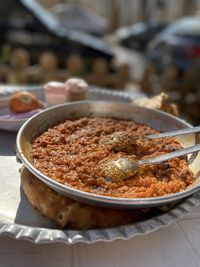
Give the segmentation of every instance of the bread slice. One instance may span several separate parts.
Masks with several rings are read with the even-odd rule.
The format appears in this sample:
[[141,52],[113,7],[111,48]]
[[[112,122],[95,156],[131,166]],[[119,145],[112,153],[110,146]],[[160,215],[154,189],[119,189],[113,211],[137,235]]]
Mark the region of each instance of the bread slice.
[[161,110],[176,116],[180,115],[179,114],[178,108],[176,104],[172,103],[169,102],[169,96],[165,93],[162,92],[162,93],[151,98],[142,98],[133,100],[132,103],[136,105],[153,109]]
[[43,215],[55,222],[59,227],[64,228],[81,230],[82,229],[105,228],[114,227],[131,223],[140,220],[144,218],[145,213],[138,209],[130,210],[124,210],[98,207],[81,203],[62,195],[49,187],[37,178],[32,174],[24,167],[21,170],[21,184],[24,191],[29,201],[32,205],[35,208]]

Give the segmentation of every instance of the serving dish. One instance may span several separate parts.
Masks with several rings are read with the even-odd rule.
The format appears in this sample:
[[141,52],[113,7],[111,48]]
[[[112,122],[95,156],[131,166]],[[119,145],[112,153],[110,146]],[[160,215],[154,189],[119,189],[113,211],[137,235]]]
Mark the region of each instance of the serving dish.
[[[9,147],[11,142],[7,140],[14,140],[14,133],[6,137],[5,132],[0,131],[0,137],[2,141],[7,142],[8,150],[3,150],[0,156],[0,162],[1,174],[0,178],[1,182],[0,195],[0,235],[7,235],[18,240],[27,240],[36,243],[36,244],[61,242],[67,244],[72,244],[80,242],[87,243],[93,243],[99,241],[109,242],[118,239],[129,239],[135,236],[141,235],[145,235],[166,226],[188,214],[189,212],[200,204],[200,193],[196,193],[189,197],[182,200],[176,205],[170,209],[155,216],[147,218],[146,220],[131,224],[113,228],[85,230],[75,230],[59,229],[52,223],[37,212],[31,205],[26,198],[24,193],[20,187],[20,175],[18,170],[21,166],[16,161],[16,159]],[[6,156],[2,155],[3,153],[8,155]]]
[[[195,183],[184,191],[160,197],[144,198],[120,198],[98,195],[81,191],[63,184],[58,183],[37,170],[32,164],[30,155],[32,139],[40,134],[50,127],[63,120],[69,118],[79,118],[84,116],[103,117],[111,117],[125,119],[131,119],[138,123],[142,123],[154,128],[162,132],[183,128],[192,127],[184,121],[166,113],[159,111],[122,103],[100,101],[84,101],[82,102],[76,102],[57,106],[46,110],[35,116],[25,123],[20,130],[17,137],[17,147],[20,158],[25,165],[33,174],[55,190],[76,200],[87,203],[101,206],[123,208],[149,207],[163,205],[186,197],[196,192],[200,189],[199,177],[196,177],[200,170],[199,161],[199,155],[195,160],[191,166],[191,168],[195,176]],[[194,135],[178,137],[183,147],[194,144]]]
[[[7,235],[18,240],[27,240],[36,244],[61,242],[67,244],[72,244],[80,242],[87,243],[93,243],[99,241],[109,242],[118,239],[129,239],[138,235],[145,235],[166,226],[188,214],[189,212],[200,204],[200,193],[196,193],[188,198],[182,200],[175,206],[166,212],[163,212],[156,216],[150,217],[143,221],[119,227],[102,229],[82,230],[75,230],[59,229],[52,223],[37,212],[31,205],[26,198],[24,193],[21,189],[20,182],[20,177],[19,168],[22,166],[16,162],[16,158],[12,149],[12,145],[16,134],[0,131],[0,143],[1,147],[0,160],[0,166],[1,172],[0,179],[1,183],[0,192],[0,235]],[[6,144],[3,147],[2,144]]]
[[[15,153],[13,149],[13,145],[15,142],[16,134],[14,133],[2,131],[0,129],[0,166],[1,172],[0,179],[1,183],[0,192],[0,235],[7,235],[16,239],[24,239],[38,244],[43,243],[50,243],[61,242],[67,244],[73,244],[78,242],[89,243],[93,243],[99,241],[109,242],[118,239],[129,239],[138,235],[144,235],[166,226],[188,214],[189,212],[200,204],[200,195],[198,192],[182,200],[174,207],[156,216],[150,217],[144,221],[139,221],[139,222],[115,228],[86,230],[82,231],[63,230],[57,229],[55,225],[35,211],[29,203],[20,187],[20,178],[19,169],[22,165],[17,163]],[[96,99],[128,102],[136,97],[134,94],[125,94],[122,92],[115,92],[107,90],[95,89],[90,90],[89,99]],[[15,88],[6,87],[6,92],[2,88],[1,92],[5,97],[10,94],[15,90],[19,90],[19,87]],[[39,96],[42,94],[40,87],[27,87]],[[20,87],[22,91],[25,88]]]

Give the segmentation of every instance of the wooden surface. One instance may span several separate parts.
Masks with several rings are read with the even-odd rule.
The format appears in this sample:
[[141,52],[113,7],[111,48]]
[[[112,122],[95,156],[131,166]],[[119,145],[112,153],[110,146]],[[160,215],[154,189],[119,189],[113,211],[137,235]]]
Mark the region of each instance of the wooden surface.
[[33,266],[42,267],[46,266],[51,267],[62,267],[66,266],[71,267],[102,267],[117,266],[131,267],[135,266],[140,267],[150,266],[159,267],[200,267],[200,208],[196,208],[196,210],[188,215],[180,221],[174,223],[166,228],[161,229],[148,235],[135,237],[129,240],[119,240],[109,243],[99,242],[91,245],[83,244],[67,245],[58,243],[49,245],[45,244],[39,245],[33,244],[27,241],[14,240],[9,237],[0,237],[0,267],[18,267]]

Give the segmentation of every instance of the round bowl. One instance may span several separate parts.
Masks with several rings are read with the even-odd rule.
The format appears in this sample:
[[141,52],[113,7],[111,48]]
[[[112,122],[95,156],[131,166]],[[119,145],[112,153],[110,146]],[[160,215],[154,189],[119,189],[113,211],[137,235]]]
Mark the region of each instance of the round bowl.
[[[82,191],[57,182],[49,177],[45,175],[34,167],[30,156],[32,147],[31,143],[34,138],[49,128],[65,119],[78,118],[86,116],[95,117],[108,117],[134,120],[135,122],[145,124],[162,132],[184,128],[191,127],[191,125],[180,119],[164,112],[137,106],[119,102],[84,101],[69,103],[49,108],[41,112],[30,119],[22,126],[17,136],[17,148],[20,159],[31,172],[49,186],[55,190],[78,201],[101,206],[120,208],[134,208],[160,206],[175,201],[177,201],[194,193],[200,189],[200,178],[198,177],[200,172],[199,155],[197,157],[190,167],[194,173],[195,179],[195,183],[184,191],[159,197],[143,198],[119,198],[99,195]],[[184,148],[195,143],[194,134],[177,138]]]

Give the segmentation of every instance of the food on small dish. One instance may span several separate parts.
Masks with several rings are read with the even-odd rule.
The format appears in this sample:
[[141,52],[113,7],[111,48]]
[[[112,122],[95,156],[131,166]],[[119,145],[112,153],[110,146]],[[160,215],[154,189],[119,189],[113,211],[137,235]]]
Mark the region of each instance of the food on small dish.
[[23,113],[28,112],[34,110],[43,108],[43,104],[39,101],[35,95],[29,92],[21,91],[23,92],[18,92],[12,95],[12,96],[9,101],[9,106],[10,110],[14,113]]
[[177,116],[179,115],[179,111],[177,105],[169,102],[169,96],[165,93],[162,92],[162,93],[151,98],[141,98],[133,100],[132,103],[140,106],[149,108],[161,110],[171,114]]
[[68,79],[65,84],[66,86],[66,93],[67,101],[76,101],[85,100],[87,91],[88,89],[88,84],[82,79],[74,78],[70,78],[72,79]]
[[61,104],[66,102],[66,95],[65,88],[66,88],[65,84],[60,82],[54,81],[50,81],[44,85],[44,89],[45,99],[48,106],[51,106]]
[[6,130],[9,131],[18,131],[22,125],[23,125],[26,120],[40,112],[45,106],[35,95],[29,92],[23,91],[16,93],[12,95],[9,101],[5,103],[5,104],[0,110],[0,129]]
[[71,101],[77,101],[84,100],[86,96],[86,93],[88,89],[88,85],[84,80],[76,78],[73,78],[69,79],[64,83],[59,82],[55,81],[51,81],[45,84],[44,86],[44,90],[46,102],[48,106],[51,106],[60,104]]
[[139,124],[133,121],[127,120],[97,117],[93,118],[87,117],[77,119],[69,119],[50,128],[32,141],[32,153],[33,165],[40,171],[52,179],[58,182],[77,189],[83,191],[99,195],[123,198],[142,198],[157,197],[184,191],[186,188],[194,183],[194,176],[188,165],[187,159],[184,157],[171,159],[163,163],[145,165],[140,167],[138,171],[128,179],[116,181],[112,181],[106,177],[98,168],[98,163],[109,157],[116,156],[123,157],[133,155],[139,160],[151,158],[177,150],[182,148],[180,143],[174,138],[163,138],[148,140],[139,139],[122,151],[113,149],[113,142],[110,145],[100,142],[103,138],[116,132],[126,132],[131,135],[145,135],[158,133],[159,132],[146,125]]

